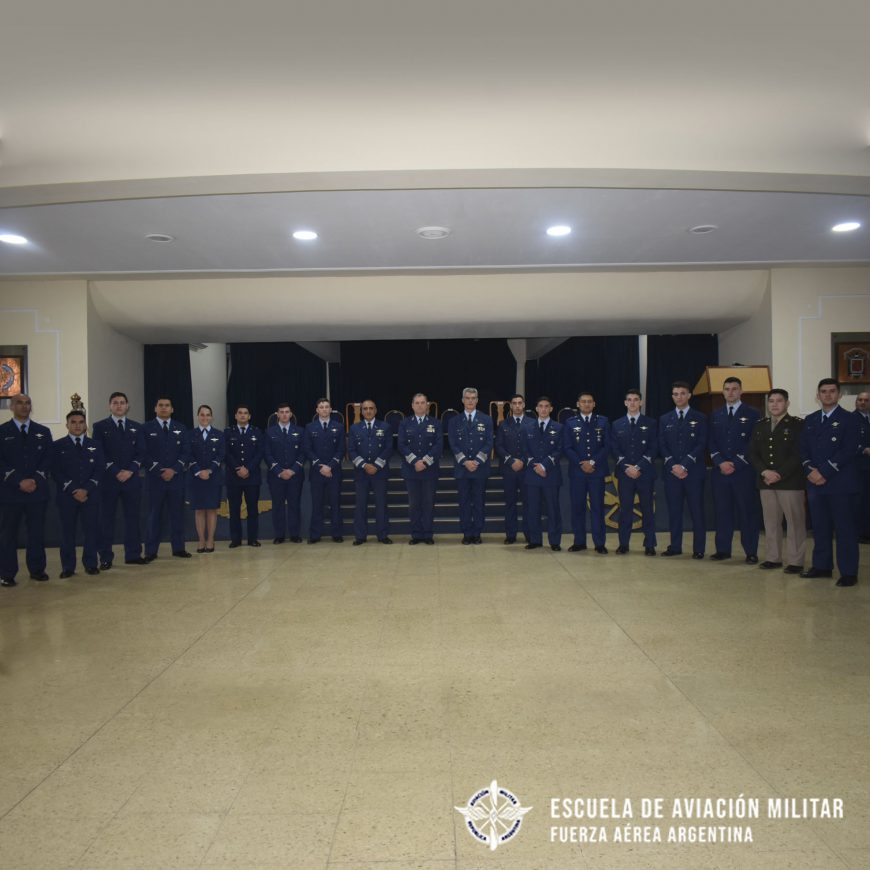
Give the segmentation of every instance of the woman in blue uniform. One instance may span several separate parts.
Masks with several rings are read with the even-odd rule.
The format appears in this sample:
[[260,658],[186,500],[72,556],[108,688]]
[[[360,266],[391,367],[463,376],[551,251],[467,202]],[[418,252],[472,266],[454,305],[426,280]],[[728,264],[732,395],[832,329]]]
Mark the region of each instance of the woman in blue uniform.
[[195,523],[198,536],[198,544],[197,553],[212,553],[215,548],[214,539],[222,486],[221,467],[225,454],[225,438],[223,432],[212,426],[213,411],[209,405],[200,405],[197,411],[198,426],[191,432],[191,455],[192,461],[189,467],[191,503],[195,511]]

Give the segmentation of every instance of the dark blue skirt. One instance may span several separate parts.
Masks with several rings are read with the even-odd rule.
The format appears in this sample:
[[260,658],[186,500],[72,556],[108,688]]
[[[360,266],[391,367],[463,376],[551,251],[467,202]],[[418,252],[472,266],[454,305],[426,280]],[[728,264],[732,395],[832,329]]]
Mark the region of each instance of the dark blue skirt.
[[221,499],[222,483],[222,475],[218,472],[213,474],[206,480],[196,477],[191,473],[189,477],[189,493],[191,506],[195,510],[206,510],[219,508]]

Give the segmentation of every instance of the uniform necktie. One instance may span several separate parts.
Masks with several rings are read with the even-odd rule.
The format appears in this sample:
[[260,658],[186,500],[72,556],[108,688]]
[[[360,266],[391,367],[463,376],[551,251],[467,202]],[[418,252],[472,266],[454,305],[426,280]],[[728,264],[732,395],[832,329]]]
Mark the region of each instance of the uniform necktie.
[[322,424],[322,428],[325,432],[326,430],[328,425],[326,421],[323,421]]
[[164,421],[162,425],[163,427],[163,431],[165,435],[168,435],[169,431],[168,426],[168,421]]
[[514,418],[516,426],[521,424],[521,418],[517,417]]
[[25,424],[21,426],[20,431],[22,438],[26,440],[27,436],[27,424]]
[[473,421],[473,416],[469,414],[468,416],[467,414],[467,421],[470,425]]
[[590,423],[589,422],[589,416],[584,416],[583,419],[586,424]]
[[734,408],[733,406],[729,406],[729,417],[732,418],[734,417]]
[[679,421],[682,422],[684,418],[684,414],[683,410],[679,410],[678,413]]
[[208,431],[207,429],[203,429],[202,433],[203,437],[203,441],[205,441],[207,439],[208,435]]
[[422,425],[423,421],[423,418],[419,417],[417,417],[417,421],[418,425]]
[[823,414],[822,417],[822,423],[823,425],[828,423],[829,421],[829,417],[827,414]]
[[631,417],[630,420],[630,424],[631,428],[634,428],[636,425],[636,419],[633,417]]
[[545,431],[545,423],[544,421],[540,421],[539,425],[541,433]]
[[117,422],[117,427],[120,433],[124,434],[124,424],[123,420],[119,419]]
[[370,433],[372,429],[372,425],[371,422],[367,422],[367,429]]
[[241,431],[241,435],[243,436],[245,435],[247,431],[247,427],[242,427],[240,431]]
[[285,437],[288,435],[288,430],[286,427],[282,427],[282,432]]
[[81,438],[76,436],[75,441],[76,448],[80,451],[82,448]]

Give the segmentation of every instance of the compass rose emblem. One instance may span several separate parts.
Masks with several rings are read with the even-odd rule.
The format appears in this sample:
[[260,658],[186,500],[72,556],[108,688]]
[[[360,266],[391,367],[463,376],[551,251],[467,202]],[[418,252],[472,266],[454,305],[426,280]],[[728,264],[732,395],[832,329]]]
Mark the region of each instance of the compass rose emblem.
[[494,779],[489,786],[480,790],[470,797],[466,806],[454,808],[465,817],[465,826],[473,838],[488,845],[490,850],[494,851],[502,844],[513,838],[519,831],[524,816],[533,807],[522,807],[519,799],[508,790],[499,786]]

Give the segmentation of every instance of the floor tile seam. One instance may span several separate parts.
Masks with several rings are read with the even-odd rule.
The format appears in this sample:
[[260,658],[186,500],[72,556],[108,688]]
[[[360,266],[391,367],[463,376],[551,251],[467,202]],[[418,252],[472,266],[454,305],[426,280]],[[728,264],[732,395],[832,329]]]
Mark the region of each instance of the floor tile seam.
[[[641,645],[621,623],[596,597],[593,593],[583,586],[585,592],[595,604],[619,629],[637,650],[657,669],[664,680],[683,697],[686,702],[707,724],[723,741],[728,748],[733,752],[778,796],[784,796],[779,788],[772,783],[769,777],[747,758],[745,754],[714,724],[710,718],[674,681],[671,677],[653,657]],[[814,838],[827,848],[831,848],[828,844],[820,835],[813,831]],[[575,577],[582,585],[583,580]]]
[[[73,758],[92,740],[96,737],[114,720],[174,665],[237,607],[269,577],[256,583],[211,624],[207,626],[182,650],[157,673],[144,683],[140,688],[109,716],[86,738],[74,749],[70,752],[45,776],[4,813],[0,817],[0,822],[4,818],[39,788],[65,764]],[[112,817],[113,820],[119,811],[124,807],[138,787],[138,782],[136,788]]]

